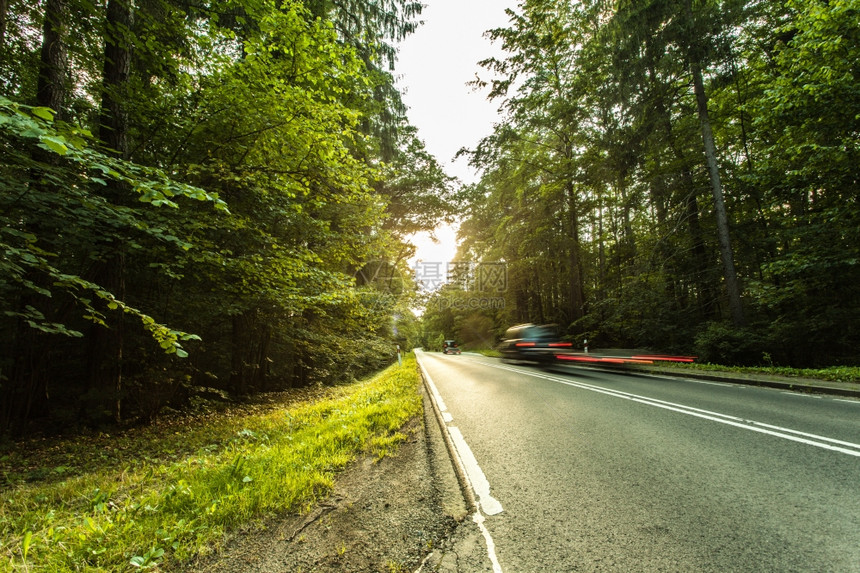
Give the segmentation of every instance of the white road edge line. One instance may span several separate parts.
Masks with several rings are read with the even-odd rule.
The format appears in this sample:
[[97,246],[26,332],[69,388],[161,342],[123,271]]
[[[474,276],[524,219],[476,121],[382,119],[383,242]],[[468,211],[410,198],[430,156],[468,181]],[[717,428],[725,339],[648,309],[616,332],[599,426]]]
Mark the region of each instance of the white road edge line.
[[486,515],[491,516],[501,513],[503,509],[500,503],[490,495],[490,484],[480,467],[473,453],[458,427],[450,426],[448,428],[461,462],[466,471],[471,486],[477,497],[479,507]]
[[487,547],[489,559],[490,559],[493,567],[493,573],[504,573],[496,555],[495,546],[494,541],[489,531],[486,527],[484,523],[486,519],[479,510],[474,514],[473,519],[484,536]]
[[706,381],[700,380],[688,379],[684,379],[685,382],[689,382],[699,384],[711,385],[715,386],[726,387],[733,387],[736,385],[726,383]]
[[485,539],[488,555],[493,567],[493,573],[504,573],[497,557],[493,538],[485,525],[486,520],[484,513],[488,515],[495,515],[503,511],[502,505],[490,495],[490,485],[462,434],[457,427],[447,425],[454,420],[447,409],[435,384],[430,376],[417,351],[416,358],[427,383],[431,390],[432,398],[437,404],[447,424],[441,429],[448,433],[454,444],[459,463],[465,470],[467,480],[472,491],[476,496],[477,511],[472,517]]
[[822,399],[822,396],[815,395],[803,394],[795,392],[781,391],[780,393],[785,395],[789,395],[795,397],[802,397],[816,399]]
[[494,364],[481,362],[489,367],[516,372],[566,385],[632,401],[712,421],[817,447],[853,456],[860,457],[860,444],[848,442],[755,421],[740,418],[728,415],[619,391],[607,389],[580,382],[575,382],[552,376]]

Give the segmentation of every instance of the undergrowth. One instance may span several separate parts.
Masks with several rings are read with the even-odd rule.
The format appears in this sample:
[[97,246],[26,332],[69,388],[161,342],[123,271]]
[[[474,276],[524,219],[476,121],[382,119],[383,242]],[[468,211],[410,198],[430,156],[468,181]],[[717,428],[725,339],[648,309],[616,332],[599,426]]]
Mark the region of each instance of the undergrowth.
[[826,381],[860,383],[860,367],[846,366],[839,366],[817,369],[802,369],[776,366],[744,367],[726,366],[711,364],[673,364],[672,367],[706,371],[733,372],[749,374],[758,374],[815,379]]
[[368,380],[334,389],[315,400],[262,412],[211,416],[184,430],[180,427],[169,437],[150,432],[126,433],[122,441],[123,455],[102,455],[98,448],[79,448],[80,458],[74,465],[51,467],[52,456],[45,456],[47,480],[35,482],[8,479],[0,500],[0,571],[126,571],[157,568],[164,564],[180,565],[211,550],[229,530],[289,511],[305,509],[332,489],[335,473],[362,452],[381,457],[392,451],[405,437],[398,430],[422,408],[414,357],[409,355],[401,368],[395,365]]

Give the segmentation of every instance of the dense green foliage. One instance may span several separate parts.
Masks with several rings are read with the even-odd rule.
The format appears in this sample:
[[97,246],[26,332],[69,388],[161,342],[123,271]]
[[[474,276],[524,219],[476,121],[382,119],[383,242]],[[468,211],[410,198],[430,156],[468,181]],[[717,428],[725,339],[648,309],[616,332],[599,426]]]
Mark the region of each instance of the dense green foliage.
[[709,364],[674,364],[663,365],[674,369],[709,372],[728,372],[738,374],[747,374],[759,376],[773,376],[781,378],[802,378],[833,382],[842,382],[856,384],[860,383],[860,367],[852,366],[841,366],[813,369],[800,369],[787,367],[769,366],[748,367],[738,366],[729,366]]
[[[393,366],[370,379],[327,391],[327,395],[296,404],[273,404],[235,408],[200,419],[181,420],[155,427],[133,430],[114,437],[101,436],[82,448],[80,442],[28,452],[25,445],[2,461],[5,467],[31,465],[47,474],[44,481],[7,485],[0,492],[0,570],[42,571],[123,570],[156,568],[161,563],[183,564],[221,542],[225,531],[289,511],[301,510],[331,490],[335,473],[361,452],[383,457],[407,436],[398,430],[421,409],[420,381],[414,356],[408,356],[402,366]],[[122,456],[120,451],[134,451],[138,456]]]
[[[807,366],[858,362],[860,352],[860,3],[856,0],[761,2],[750,0],[654,0],[620,1],[524,0],[510,15],[510,26],[489,32],[508,52],[507,58],[483,62],[496,79],[485,83],[508,113],[492,134],[469,152],[472,164],[483,169],[483,178],[472,189],[471,207],[462,227],[462,260],[505,263],[508,272],[504,303],[485,310],[449,304],[430,308],[427,318],[431,331],[457,335],[482,319],[491,338],[515,322],[555,322],[578,344],[588,338],[592,347],[647,347],[698,354],[706,360],[725,363],[761,363],[766,355],[777,364]],[[451,286],[447,297],[486,296]]]
[[405,278],[409,233],[430,228],[453,212],[453,186],[407,123],[390,68],[393,43],[414,29],[421,6],[406,0],[341,2],[253,0],[188,3],[170,0],[88,2],[79,0],[9,1],[0,10],[0,332],[0,432],[27,433],[37,419],[41,428],[63,428],[150,419],[166,404],[180,406],[202,388],[224,389],[235,395],[325,382],[334,384],[375,370],[394,360],[396,342],[408,349],[414,321],[405,309],[414,289]]

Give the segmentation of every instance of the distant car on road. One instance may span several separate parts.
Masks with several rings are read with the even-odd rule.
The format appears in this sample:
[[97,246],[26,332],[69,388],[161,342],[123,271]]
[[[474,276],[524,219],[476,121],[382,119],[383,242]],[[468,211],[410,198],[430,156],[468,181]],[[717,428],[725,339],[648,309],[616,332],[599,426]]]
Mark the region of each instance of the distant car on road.
[[461,354],[461,350],[455,340],[444,340],[442,347],[442,352],[445,354],[457,354],[457,355]]
[[525,361],[543,363],[553,362],[556,353],[560,350],[571,347],[572,343],[560,340],[556,325],[549,324],[545,325],[539,325],[529,323],[513,326],[507,330],[498,348],[502,356],[502,361]]

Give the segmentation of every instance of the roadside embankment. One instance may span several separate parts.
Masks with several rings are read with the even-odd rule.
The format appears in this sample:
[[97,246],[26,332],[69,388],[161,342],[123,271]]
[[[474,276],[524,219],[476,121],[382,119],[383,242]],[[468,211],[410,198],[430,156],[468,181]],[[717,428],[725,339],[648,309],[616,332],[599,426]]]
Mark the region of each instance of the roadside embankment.
[[218,548],[231,532],[264,527],[273,519],[289,514],[304,515],[333,490],[336,476],[356,458],[371,466],[414,438],[415,430],[403,426],[422,411],[421,387],[414,357],[408,356],[401,367],[396,365],[362,382],[320,391],[309,401],[293,402],[286,392],[271,404],[251,409],[235,408],[162,426],[126,431],[120,435],[15,444],[0,453],[4,483],[0,484],[0,569],[4,571],[34,571],[123,570],[172,567],[185,569],[187,564]]
[[843,381],[836,379],[815,378],[801,375],[783,375],[767,372],[767,369],[710,369],[690,367],[683,365],[664,366],[654,365],[646,366],[638,366],[633,370],[649,373],[703,380],[719,381],[762,386],[798,391],[856,397],[860,398],[860,383],[852,381],[853,377],[847,378]]

